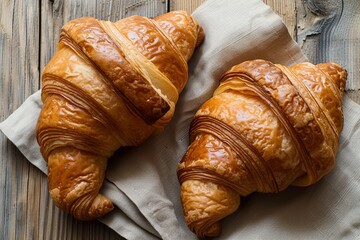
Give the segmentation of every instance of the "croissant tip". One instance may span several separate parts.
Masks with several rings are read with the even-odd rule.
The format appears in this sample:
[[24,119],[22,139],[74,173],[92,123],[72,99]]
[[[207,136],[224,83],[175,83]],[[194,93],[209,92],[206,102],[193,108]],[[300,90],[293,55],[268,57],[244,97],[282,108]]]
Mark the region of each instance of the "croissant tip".
[[213,237],[220,235],[221,231],[221,219],[236,211],[240,204],[240,195],[235,191],[230,188],[223,185],[208,181],[194,180],[186,180],[181,185],[181,199],[185,215],[185,219],[189,228],[193,232],[200,238]]
[[203,42],[205,37],[205,33],[203,29],[199,24],[198,27],[199,25],[198,30],[197,40],[195,46],[195,47],[199,47],[202,43]]
[[192,231],[196,234],[199,239],[204,239],[216,237],[220,235],[222,230],[221,225],[218,221],[207,228],[203,230],[194,228],[192,228]]
[[336,84],[340,91],[341,95],[342,96],[345,90],[346,82],[348,74],[347,70],[342,66],[341,65],[334,62],[327,62],[323,63],[317,64],[317,67],[321,69],[323,71],[330,75],[334,83]]
[[88,212],[89,217],[93,219],[95,219],[103,216],[113,210],[114,208],[112,201],[106,197],[100,194],[94,199],[94,200],[91,207]]
[[71,214],[78,220],[85,221],[92,221],[104,216],[110,212],[114,209],[112,202],[109,202],[111,203],[107,206],[103,206],[102,208],[96,209],[90,209],[88,213],[88,214],[85,215],[74,213]]

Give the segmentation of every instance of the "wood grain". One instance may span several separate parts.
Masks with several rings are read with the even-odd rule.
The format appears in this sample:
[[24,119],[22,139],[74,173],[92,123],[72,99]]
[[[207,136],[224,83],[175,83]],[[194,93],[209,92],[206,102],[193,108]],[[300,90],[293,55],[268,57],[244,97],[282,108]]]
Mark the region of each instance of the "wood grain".
[[335,0],[325,1],[315,0],[301,1],[297,0],[297,7],[298,41],[304,53],[308,56],[311,62],[317,63],[329,61],[337,62],[345,68],[348,72],[348,79],[346,88],[349,97],[353,99],[355,102],[360,103],[360,71],[360,58],[359,54],[360,48],[360,30],[358,26],[360,23],[360,1],[356,0]]
[[205,0],[195,0],[191,1],[187,0],[170,0],[170,11],[177,10],[184,10],[190,13],[192,13],[197,7],[201,5]]
[[[39,1],[35,0],[27,2],[20,0],[13,1],[1,1],[0,6],[0,80],[0,113],[1,111],[0,122],[4,119],[20,106],[25,99],[39,88],[39,54],[38,50],[39,46]],[[33,191],[34,186],[38,187],[41,180],[37,169],[30,165],[30,164],[10,141],[6,139],[4,135],[0,133],[0,186],[2,190],[0,205],[0,239],[23,239],[30,238],[38,234],[39,227],[34,227],[39,224],[39,197],[35,195],[38,191]]]
[[[296,2],[294,1],[282,0],[262,0],[268,5],[281,17],[288,29],[290,34],[295,38],[296,36],[296,31],[297,27],[296,20]],[[191,1],[187,0],[170,0],[170,11],[175,10],[184,10],[190,12],[190,13],[194,11],[201,3],[205,2],[205,0],[195,0]]]

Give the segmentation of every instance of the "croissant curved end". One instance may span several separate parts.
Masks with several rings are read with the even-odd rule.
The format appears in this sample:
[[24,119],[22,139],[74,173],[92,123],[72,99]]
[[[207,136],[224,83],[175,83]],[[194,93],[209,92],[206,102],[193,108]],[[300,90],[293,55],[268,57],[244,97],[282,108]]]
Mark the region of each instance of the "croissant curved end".
[[331,78],[340,91],[341,96],[343,95],[346,83],[347,77],[347,71],[343,67],[336,63],[332,62],[328,62],[326,63],[321,63],[316,65],[318,68],[324,72],[325,72],[331,76]]
[[203,29],[200,25],[198,25],[198,29],[197,40],[195,46],[195,47],[199,47],[202,43],[203,42],[205,37],[205,33]]
[[106,197],[100,194],[98,194],[92,202],[91,206],[87,212],[80,211],[76,211],[76,207],[71,213],[73,215],[78,219],[81,220],[93,220],[102,216],[113,210],[114,208],[112,201]]
[[[50,195],[54,202],[57,207],[64,209],[75,217],[76,219],[86,221],[94,220],[106,214],[114,209],[112,201],[103,195],[99,194],[94,198],[91,196],[85,196],[77,198],[75,202],[71,203],[64,202],[64,201],[60,196],[60,190],[57,188],[50,190]],[[68,209],[67,205],[72,206]]]
[[240,195],[233,190],[227,187],[210,182],[205,182],[197,180],[186,180],[181,186],[181,200],[183,204],[186,222],[191,230],[199,237],[212,237],[220,235],[221,229],[220,220],[236,211],[240,204]]

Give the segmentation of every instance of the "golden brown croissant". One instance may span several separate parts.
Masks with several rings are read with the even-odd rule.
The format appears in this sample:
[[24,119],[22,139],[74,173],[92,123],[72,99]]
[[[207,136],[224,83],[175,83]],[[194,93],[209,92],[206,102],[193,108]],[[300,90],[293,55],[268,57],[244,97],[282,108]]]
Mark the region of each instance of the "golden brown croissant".
[[342,99],[347,73],[343,68],[334,63],[326,63],[315,65],[308,63],[301,63],[289,68],[263,60],[246,61],[235,66],[222,77],[221,81],[212,98],[205,102],[197,112],[191,124],[190,133],[191,144],[179,165],[177,171],[181,187],[181,196],[185,217],[189,228],[200,237],[219,235],[221,228],[219,221],[236,210],[240,204],[240,196],[246,196],[253,192],[280,192],[290,185],[307,186],[316,182],[333,168],[338,147],[339,135],[343,126]]
[[73,20],[63,26],[57,52],[44,69],[42,77],[42,96],[43,106],[37,125],[37,138],[43,157],[48,161],[48,177],[50,194],[57,206],[74,215],[77,219],[88,220],[102,216],[113,209],[112,201],[98,193],[104,178],[108,158],[121,146],[137,146],[146,140],[156,129],[163,128],[172,118],[175,105],[188,77],[188,69],[187,62],[204,37],[202,29],[190,15],[183,11],[175,11],[150,19],[144,17],[134,16],[114,22],[100,21],[89,17]]

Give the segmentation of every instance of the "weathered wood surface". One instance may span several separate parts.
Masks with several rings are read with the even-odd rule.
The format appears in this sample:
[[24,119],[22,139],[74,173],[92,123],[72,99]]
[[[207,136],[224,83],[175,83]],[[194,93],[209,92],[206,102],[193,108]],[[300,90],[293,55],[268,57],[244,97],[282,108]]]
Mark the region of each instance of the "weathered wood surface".
[[[71,19],[83,16],[89,16],[112,21],[135,14],[153,17],[170,10],[183,9],[192,12],[203,0],[92,0],[2,0],[0,6],[0,122],[5,119],[20,106],[23,101],[40,87],[40,73],[55,51],[60,29],[63,24]],[[42,173],[29,163],[9,140],[1,133],[0,138],[0,187],[2,191],[0,198],[0,239],[121,239],[115,232],[97,221],[87,222],[76,221],[56,208],[50,199],[47,189],[47,178]],[[348,90],[347,94],[354,100],[360,103],[360,61],[360,30],[357,26],[360,22],[360,2],[356,0],[331,0],[327,1],[317,0],[298,0],[294,1],[282,0],[263,0],[281,16],[293,37],[301,46],[304,52],[312,62],[333,61],[338,62],[346,67],[349,72]]]

